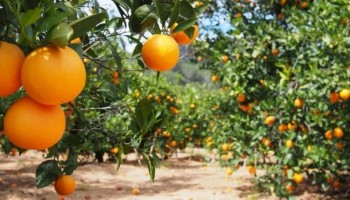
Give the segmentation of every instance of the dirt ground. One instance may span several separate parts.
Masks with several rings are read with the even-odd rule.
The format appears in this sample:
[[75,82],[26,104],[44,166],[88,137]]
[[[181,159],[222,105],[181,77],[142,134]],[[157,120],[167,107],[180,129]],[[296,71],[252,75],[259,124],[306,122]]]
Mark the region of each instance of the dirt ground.
[[[220,168],[217,162],[203,163],[203,150],[198,149],[193,152],[186,152],[178,153],[177,159],[174,157],[163,162],[161,167],[156,169],[156,177],[154,182],[151,182],[148,173],[148,168],[144,165],[140,166],[133,155],[128,155],[127,159],[121,166],[117,173],[115,163],[91,163],[80,167],[73,173],[77,181],[77,188],[75,193],[64,198],[66,200],[82,200],[86,199],[97,200],[116,200],[120,199],[125,200],[234,200],[238,199],[249,200],[268,200],[278,199],[266,193],[261,192],[254,184],[254,181],[248,173],[246,168],[242,167],[231,176],[227,176],[224,169]],[[54,200],[59,198],[52,186],[41,189],[36,189],[35,184],[35,172],[37,165],[44,160],[41,152],[33,151],[29,151],[22,155],[13,157],[0,154],[0,200]],[[324,197],[304,191],[298,195],[297,199],[325,199]],[[140,191],[139,195],[130,194],[133,188]]]

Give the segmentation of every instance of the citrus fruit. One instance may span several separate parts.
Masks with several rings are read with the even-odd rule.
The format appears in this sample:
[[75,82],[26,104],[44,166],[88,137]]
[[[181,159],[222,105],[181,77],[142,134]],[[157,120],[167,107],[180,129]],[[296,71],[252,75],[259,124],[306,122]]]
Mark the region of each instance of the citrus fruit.
[[56,105],[66,103],[78,96],[85,86],[86,76],[85,67],[83,62],[79,55],[72,49],[68,47],[61,48],[53,46],[39,48],[31,52],[25,59],[22,66],[21,77],[24,88],[27,94],[34,100],[42,104],[49,105]]
[[10,141],[17,146],[24,149],[30,149],[39,150],[46,149],[56,144],[60,140],[64,133],[66,123],[64,111],[57,105],[49,106],[40,104],[30,98],[31,97],[26,96],[18,100],[10,106],[5,115],[4,122],[4,132],[7,136]]
[[193,25],[194,30],[193,34],[191,38],[187,36],[185,32],[183,31],[178,32],[174,33],[173,34],[173,30],[177,27],[178,24],[176,22],[170,29],[170,36],[174,38],[178,44],[183,45],[189,44],[196,40],[197,37],[199,33],[199,29],[197,25]]
[[147,39],[142,48],[142,56],[143,60],[147,66],[151,69],[158,71],[166,71],[171,69],[175,66],[178,61],[180,52],[179,53],[179,48],[177,43],[176,42],[172,37],[165,35],[156,34]]
[[20,87],[22,85],[20,76],[22,63],[23,63],[25,56],[21,49],[17,46],[13,44],[2,41],[0,41],[0,71],[2,75],[0,78],[0,97],[3,97],[8,96],[16,92]]
[[74,192],[76,187],[76,183],[74,177],[70,175],[62,175],[64,176],[60,176],[55,182],[54,187],[56,191],[59,195],[65,196],[70,194]]

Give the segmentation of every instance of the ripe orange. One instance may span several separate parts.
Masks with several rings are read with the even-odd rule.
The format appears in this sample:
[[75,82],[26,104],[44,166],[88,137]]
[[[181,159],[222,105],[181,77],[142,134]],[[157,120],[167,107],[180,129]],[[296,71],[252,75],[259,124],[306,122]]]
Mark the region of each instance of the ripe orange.
[[286,146],[289,148],[293,148],[294,146],[294,142],[291,140],[287,140],[286,142]]
[[252,175],[256,175],[256,168],[253,166],[248,166],[248,172]]
[[117,154],[119,150],[119,148],[118,147],[114,147],[110,149],[110,152],[113,154]]
[[308,2],[304,1],[303,2],[302,1],[300,5],[301,9],[306,9],[308,6]]
[[133,187],[131,191],[131,194],[134,195],[139,195],[140,193],[140,192],[139,188],[135,187]]
[[237,97],[237,101],[240,103],[242,103],[246,101],[246,98],[244,94],[243,93],[239,93]]
[[303,180],[303,175],[300,173],[295,173],[292,178],[297,184],[300,184]]
[[178,44],[183,45],[189,44],[196,40],[197,37],[199,33],[199,29],[197,25],[193,25],[194,31],[192,37],[193,38],[189,38],[184,31],[176,32],[178,33],[173,33],[173,31],[176,27],[179,24],[175,23],[170,29],[170,36],[174,38]]
[[178,61],[180,52],[179,51],[179,47],[176,41],[171,37],[167,35],[164,35],[156,34],[147,39],[142,48],[142,56],[143,60],[147,66],[151,69],[158,71],[166,71],[171,69],[175,66]]
[[226,55],[223,55],[221,59],[223,61],[221,62],[225,64],[229,59],[230,58]]
[[229,176],[233,174],[233,170],[231,168],[227,168],[226,170],[226,174]]
[[281,132],[288,131],[288,125],[286,124],[280,124],[278,128],[278,131]]
[[80,44],[81,43],[81,39],[78,37],[76,38],[71,40],[70,43],[73,44]]
[[281,11],[279,14],[278,12],[277,19],[279,20],[283,20],[284,16],[284,15]]
[[17,46],[3,41],[0,41],[0,69],[2,76],[1,74],[0,83],[0,97],[3,97],[8,96],[16,92],[20,87],[22,85],[20,75],[22,63],[23,63],[25,56],[21,49]]
[[270,147],[272,146],[272,141],[268,138],[264,138],[263,137],[262,142],[265,146]]
[[343,150],[343,146],[344,146],[342,142],[341,141],[336,143],[336,147],[340,150]]
[[342,89],[339,93],[339,95],[341,99],[346,101],[346,100],[350,98],[350,90],[348,89]]
[[229,145],[226,143],[224,143],[221,147],[222,151],[228,151],[229,149]]
[[339,98],[340,98],[338,93],[336,92],[331,92],[329,96],[329,100],[332,104],[335,103],[339,102]]
[[282,7],[283,6],[286,5],[287,1],[288,0],[280,0],[279,3]]
[[294,100],[294,107],[298,108],[302,108],[302,107],[304,103],[303,99],[298,98]]
[[288,130],[294,131],[297,130],[298,126],[297,122],[293,121],[290,123],[288,123],[287,128],[288,126]]
[[290,183],[286,185],[285,188],[288,193],[292,193],[295,189],[294,185]]
[[327,130],[325,133],[325,137],[327,140],[331,140],[333,137],[333,132],[331,130]]
[[339,189],[341,184],[339,180],[334,180],[333,185],[334,188]]
[[344,133],[342,129],[338,127],[336,127],[335,129],[334,127],[333,133],[336,138],[342,138],[344,135]]
[[269,116],[265,118],[265,124],[268,124],[266,125],[271,126],[275,123],[276,119],[274,116]]
[[53,46],[48,46],[39,48],[33,51],[26,57],[22,66],[21,77],[24,88],[28,95],[34,100],[42,104],[49,105],[56,105],[66,103],[78,96],[85,86],[86,77],[85,66],[80,56],[72,49],[68,47],[61,48]]
[[218,75],[212,75],[211,79],[213,83],[214,83],[218,82],[219,78]]
[[273,49],[271,52],[273,56],[278,56],[280,52],[279,51],[278,49]]
[[197,62],[202,62],[203,61],[203,57],[202,56],[198,56],[197,58]]
[[176,148],[177,146],[177,142],[174,140],[172,140],[169,145],[173,148]]
[[23,97],[10,106],[10,108],[8,109],[4,119],[4,132],[7,136],[10,141],[17,146],[26,149],[30,149],[39,150],[46,149],[56,144],[60,140],[64,133],[66,123],[64,111],[58,105],[50,106],[40,104],[33,100],[29,97]]
[[64,176],[60,176],[55,182],[54,187],[56,191],[59,195],[65,196],[70,194],[74,192],[76,187],[76,183],[74,177],[70,175],[62,175]]

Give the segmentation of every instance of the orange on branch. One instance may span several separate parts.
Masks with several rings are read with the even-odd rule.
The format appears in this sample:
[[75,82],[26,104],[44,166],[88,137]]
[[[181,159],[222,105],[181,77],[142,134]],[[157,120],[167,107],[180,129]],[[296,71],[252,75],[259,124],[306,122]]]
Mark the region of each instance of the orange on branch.
[[183,31],[178,32],[174,33],[173,32],[173,31],[177,26],[179,24],[175,23],[170,29],[170,36],[174,38],[178,44],[182,45],[186,45],[191,43],[195,41],[198,36],[199,32],[199,27],[197,25],[193,25],[194,30],[193,34],[191,38]]
[[4,122],[4,132],[7,136],[10,141],[17,146],[26,149],[30,149],[39,150],[46,149],[56,144],[63,136],[66,124],[64,111],[57,105],[49,106],[40,104],[33,100],[29,97],[23,97],[10,106],[5,115]]
[[3,97],[8,96],[16,92],[20,87],[22,85],[21,80],[21,67],[24,60],[25,56],[21,49],[17,46],[13,44],[2,41],[0,41],[0,71],[2,75],[1,74],[0,81],[0,97]]
[[72,100],[78,96],[84,88],[86,80],[86,75],[85,66],[80,56],[72,49],[68,47],[63,48],[52,46],[48,46],[39,48],[31,52],[24,60],[21,73],[21,77],[24,88],[28,95],[34,100],[42,104],[49,105],[56,105],[66,103]]
[[162,72],[163,71],[171,70],[177,63],[179,59],[179,53],[180,55],[179,47],[175,40],[171,37],[166,35],[155,34],[150,37],[144,44],[142,48],[142,56],[143,60],[147,66],[151,69]]
[[56,191],[59,195],[65,196],[71,194],[75,191],[76,185],[76,183],[74,177],[70,175],[62,175],[64,176],[60,176],[55,182],[54,187]]

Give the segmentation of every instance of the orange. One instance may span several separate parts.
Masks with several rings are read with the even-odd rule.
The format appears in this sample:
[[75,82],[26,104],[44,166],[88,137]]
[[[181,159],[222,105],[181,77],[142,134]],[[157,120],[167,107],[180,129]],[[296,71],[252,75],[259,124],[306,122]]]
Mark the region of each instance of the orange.
[[281,132],[288,131],[288,125],[286,124],[280,124],[278,128],[278,131]]
[[256,175],[256,168],[253,166],[248,166],[248,172],[252,175]]
[[17,46],[3,41],[0,41],[0,71],[2,75],[1,74],[0,81],[0,97],[3,97],[8,96],[16,92],[20,87],[22,85],[20,75],[22,63],[23,63],[25,56],[21,49]]
[[71,40],[70,43],[73,44],[80,44],[81,43],[81,39],[78,37],[76,38]]
[[289,148],[293,148],[294,146],[294,142],[291,140],[287,140],[286,142],[286,146]]
[[338,127],[336,127],[335,129],[334,127],[333,133],[336,138],[342,138],[344,135],[344,133],[342,129]]
[[292,193],[295,189],[294,185],[290,183],[286,185],[285,188],[288,193]]
[[192,37],[193,38],[189,38],[184,31],[176,32],[178,33],[173,33],[173,31],[176,27],[179,24],[175,23],[170,29],[170,36],[174,38],[178,44],[183,45],[189,44],[195,41],[199,33],[199,29],[197,25],[193,25],[194,31]]
[[341,184],[339,180],[335,180],[333,183],[333,187],[337,189],[339,189]]
[[288,0],[280,0],[279,3],[282,7],[283,6],[286,5],[287,1]]
[[147,39],[142,48],[142,56],[143,60],[147,66],[151,69],[158,71],[166,71],[171,69],[177,64],[179,57],[180,52],[179,51],[179,47],[176,41],[172,37],[165,35],[156,34]]
[[264,138],[263,137],[262,142],[265,146],[270,147],[272,146],[272,143],[270,139],[268,138]]
[[303,99],[298,98],[294,100],[294,107],[297,108],[302,108],[302,107],[304,103]]
[[266,125],[271,126],[275,123],[276,119],[274,116],[269,116],[265,118],[265,124],[268,124]]
[[278,56],[279,54],[279,50],[277,49],[273,49],[271,52],[273,56]]
[[333,132],[331,130],[327,130],[325,133],[325,136],[327,140],[331,140],[333,137]]
[[218,75],[213,75],[211,78],[212,82],[214,83],[218,82],[219,79]]
[[49,106],[40,104],[33,100],[29,97],[23,97],[10,106],[5,115],[4,122],[4,132],[7,136],[10,141],[17,146],[24,149],[28,149],[41,150],[46,149],[56,144],[62,137],[64,133],[66,123],[64,112],[59,105]]
[[74,192],[76,187],[76,183],[74,177],[70,175],[62,175],[64,176],[60,176],[55,182],[54,187],[56,191],[59,195],[65,196],[70,194]]
[[303,3],[302,1],[300,5],[301,9],[306,9],[308,6],[308,2],[303,1]]
[[293,121],[290,123],[288,123],[287,128],[288,126],[288,130],[294,131],[297,130],[298,126],[297,122]]
[[131,191],[131,194],[134,195],[139,195],[140,193],[140,192],[139,188],[133,187]]
[[237,97],[237,101],[241,103],[245,102],[246,100],[246,98],[244,94],[240,93],[239,93]]
[[202,56],[198,56],[197,58],[197,62],[202,62],[203,61],[203,57]]
[[339,102],[339,98],[340,98],[338,93],[336,92],[331,92],[329,96],[329,100],[332,104],[335,103]]
[[21,77],[24,88],[27,94],[34,100],[42,104],[49,105],[56,105],[66,103],[72,100],[78,96],[85,86],[86,78],[85,66],[80,56],[72,49],[68,47],[61,48],[53,46],[48,46],[39,48],[33,51],[26,57],[22,66]]
[[344,146],[342,142],[341,141],[336,143],[336,147],[340,150],[343,150],[343,146]]
[[113,154],[117,154],[119,150],[119,148],[118,147],[114,147],[110,149],[110,152]]
[[222,63],[226,63],[229,59],[230,58],[226,55],[224,55],[223,57],[222,55],[221,61],[222,59]]
[[229,145],[225,143],[225,145],[224,143],[221,147],[222,151],[228,151],[229,149]]
[[233,170],[231,168],[227,168],[226,170],[226,174],[229,176],[233,174]]
[[284,16],[285,15],[281,12],[277,15],[277,19],[282,20],[283,20]]
[[297,184],[300,184],[303,180],[303,175],[299,173],[295,173],[292,178]]
[[174,140],[172,140],[169,145],[173,148],[176,148],[177,146],[177,142]]
[[350,90],[348,89],[342,89],[339,93],[339,95],[342,100],[346,100],[350,98]]

